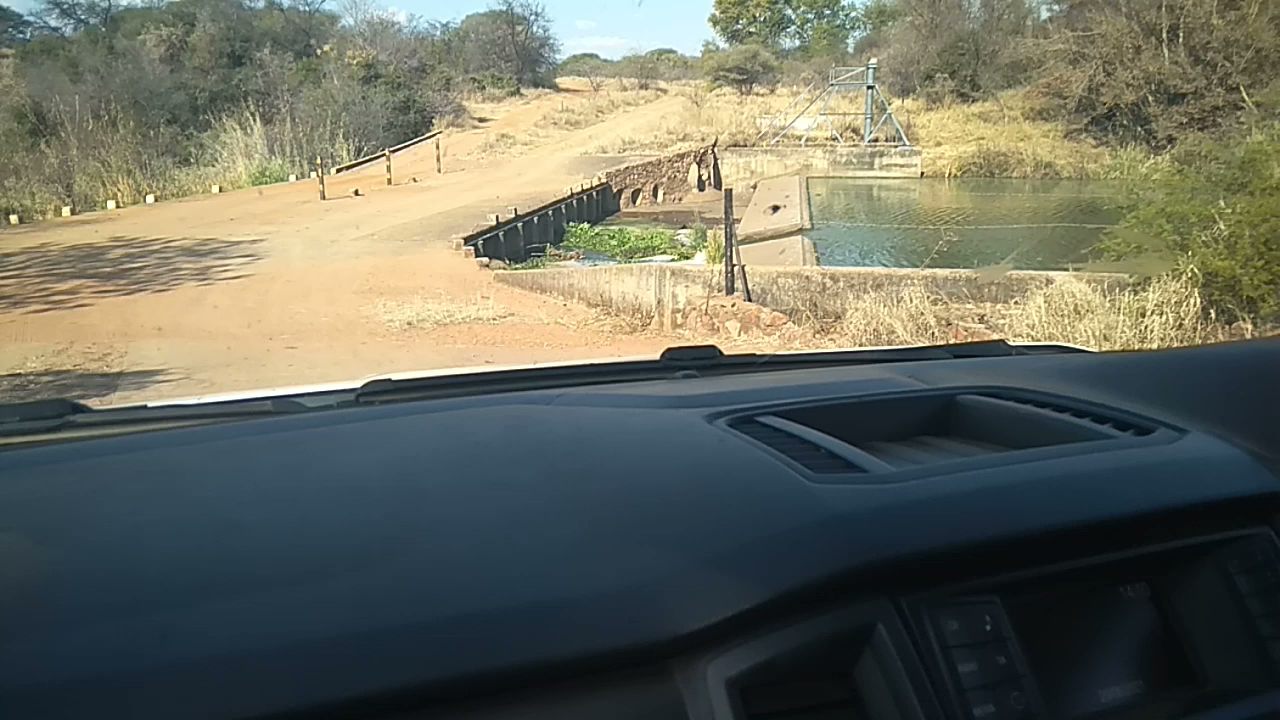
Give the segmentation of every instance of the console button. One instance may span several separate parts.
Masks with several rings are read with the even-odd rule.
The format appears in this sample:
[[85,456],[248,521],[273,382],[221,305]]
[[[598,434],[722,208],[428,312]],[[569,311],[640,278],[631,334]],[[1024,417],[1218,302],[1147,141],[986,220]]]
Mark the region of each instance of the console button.
[[952,663],[963,687],[968,689],[991,685],[1018,675],[1018,671],[1009,648],[1003,641],[986,645],[953,648],[950,652]]
[[967,693],[965,698],[969,713],[969,717],[973,720],[1001,720],[994,693],[988,690],[980,690]]
[[952,646],[985,643],[1002,638],[1004,634],[998,605],[991,603],[975,603],[971,604],[959,604],[941,608],[934,612],[937,625],[945,645]]
[[976,690],[966,694],[965,699],[971,720],[1030,720],[1036,716],[1029,694],[1021,683],[1015,682],[1001,685],[992,689]]

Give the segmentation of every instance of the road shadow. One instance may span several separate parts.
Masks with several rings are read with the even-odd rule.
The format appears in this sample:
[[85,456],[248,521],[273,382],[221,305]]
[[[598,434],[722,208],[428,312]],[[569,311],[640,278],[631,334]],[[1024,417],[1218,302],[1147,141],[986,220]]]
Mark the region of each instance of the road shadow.
[[36,313],[86,307],[99,299],[164,292],[191,285],[207,285],[239,279],[248,276],[247,267],[261,260],[263,239],[232,240],[216,238],[113,236],[103,241],[71,244],[49,242],[11,249],[0,248],[0,312]]
[[45,369],[28,372],[0,373],[0,402],[8,403],[55,398],[89,401],[110,396],[117,393],[137,391],[181,380],[182,376],[166,370],[92,371],[81,369]]

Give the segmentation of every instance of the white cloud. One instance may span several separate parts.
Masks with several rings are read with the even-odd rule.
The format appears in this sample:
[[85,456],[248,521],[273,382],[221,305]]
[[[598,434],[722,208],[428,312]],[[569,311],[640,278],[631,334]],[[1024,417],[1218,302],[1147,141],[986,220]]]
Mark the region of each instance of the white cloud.
[[589,53],[594,53],[604,56],[616,55],[624,53],[636,43],[625,38],[614,36],[584,36],[582,37],[569,38],[564,41],[564,48],[568,54]]
[[574,21],[574,26],[577,30],[584,31],[589,31],[595,29],[597,25],[596,21],[580,19]]

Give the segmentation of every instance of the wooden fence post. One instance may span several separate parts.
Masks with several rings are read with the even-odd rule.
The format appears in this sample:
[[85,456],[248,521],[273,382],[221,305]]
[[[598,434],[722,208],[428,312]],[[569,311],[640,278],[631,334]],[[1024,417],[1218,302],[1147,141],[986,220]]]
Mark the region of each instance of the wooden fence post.
[[321,201],[326,200],[325,171],[321,158],[317,155],[316,162],[316,175],[318,180],[319,196]]
[[723,232],[724,242],[724,288],[726,296],[731,296],[735,293],[734,242],[734,224],[733,191],[729,186],[723,189],[724,207],[724,228]]
[[434,141],[435,161],[437,174],[442,174],[442,166],[441,147],[440,138],[436,137]]
[[384,153],[386,173],[386,186],[393,186],[392,163],[392,154],[390,149],[384,149]]

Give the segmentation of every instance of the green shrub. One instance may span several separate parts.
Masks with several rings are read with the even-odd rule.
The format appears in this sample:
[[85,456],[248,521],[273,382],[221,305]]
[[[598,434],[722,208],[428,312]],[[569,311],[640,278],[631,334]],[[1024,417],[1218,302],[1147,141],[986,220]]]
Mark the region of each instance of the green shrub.
[[1165,162],[1149,166],[1140,181],[1131,183],[1130,209],[1122,230],[1103,241],[1098,248],[1107,258],[1122,259],[1157,255],[1169,258],[1200,276],[1201,292],[1212,311],[1225,321],[1246,320],[1264,323],[1280,322],[1280,123],[1273,122],[1226,137],[1185,140]]
[[491,99],[498,100],[518,96],[520,92],[519,84],[513,76],[493,72],[487,72],[480,74],[472,75],[467,78],[467,83],[471,91],[485,99]]
[[264,160],[250,171],[248,178],[249,186],[259,186],[288,181],[289,167],[283,160],[276,158],[269,158]]
[[596,253],[621,261],[632,260],[659,255],[672,255],[683,260],[692,257],[694,250],[679,243],[676,239],[673,231],[660,229],[643,229],[620,227],[607,228],[582,224],[570,224],[560,248]]

